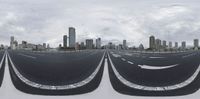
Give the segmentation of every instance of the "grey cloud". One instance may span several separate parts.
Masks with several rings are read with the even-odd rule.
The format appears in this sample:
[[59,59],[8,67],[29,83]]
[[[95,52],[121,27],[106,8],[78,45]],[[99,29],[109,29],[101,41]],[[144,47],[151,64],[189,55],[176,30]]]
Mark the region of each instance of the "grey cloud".
[[87,38],[94,38],[101,37],[104,43],[108,43],[110,41],[117,43],[122,43],[122,39],[127,39],[129,45],[134,45],[138,46],[142,42],[147,48],[148,42],[148,38],[150,35],[154,35],[159,38],[165,40],[176,41],[180,41],[185,40],[189,42],[194,38],[200,38],[199,32],[200,32],[200,16],[197,12],[200,8],[199,6],[200,2],[196,0],[175,0],[171,1],[167,0],[139,0],[141,1],[135,0],[83,0],[62,0],[0,0],[0,38],[2,43],[9,44],[9,38],[12,34],[19,40],[26,40],[30,42],[37,43],[41,43],[46,42],[50,44],[55,47],[60,43],[62,43],[62,35],[68,34],[68,27],[73,25],[76,29],[77,33],[77,41],[79,42],[83,41]]

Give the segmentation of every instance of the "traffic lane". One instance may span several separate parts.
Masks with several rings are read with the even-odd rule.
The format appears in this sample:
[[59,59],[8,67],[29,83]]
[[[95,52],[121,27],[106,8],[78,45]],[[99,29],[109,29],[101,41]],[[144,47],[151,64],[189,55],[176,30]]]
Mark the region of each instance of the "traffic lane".
[[78,56],[81,57],[85,57],[83,58],[79,58],[77,57],[78,60],[76,62],[76,58],[69,60],[67,60],[71,58],[65,56],[59,55],[57,56],[56,54],[50,55],[46,55],[46,59],[45,57],[38,57],[35,59],[24,57],[20,55],[16,55],[18,54],[14,52],[9,52],[10,55],[15,65],[22,75],[26,77],[32,81],[37,82],[42,84],[53,85],[62,85],[74,83],[82,80],[86,78],[95,70],[101,59],[103,55],[103,51],[99,51],[101,52],[95,52],[92,54],[87,55],[89,56]]
[[183,52],[169,53],[153,53],[139,52],[135,52],[121,51],[112,50],[111,52],[113,52],[118,53],[123,55],[134,56],[139,57],[140,56],[144,56],[149,57],[147,56],[152,57],[163,57],[164,56],[165,57],[178,56],[182,57],[181,56],[192,54],[195,53],[199,53],[197,51],[187,52]]
[[2,49],[0,52],[0,85],[1,87],[4,75],[5,61],[4,55],[4,51]]
[[[21,77],[17,75],[12,66],[9,66],[10,73],[11,75],[11,79],[15,87],[19,90],[26,93],[40,95],[74,95],[88,93],[94,91],[99,85],[101,81],[103,73],[104,63],[104,58],[102,58],[101,63],[98,67],[100,69],[97,69],[94,71],[98,70],[97,73],[98,74],[93,74],[91,75],[95,75],[94,78],[91,76],[86,79],[90,78],[91,80],[91,81],[85,79],[85,80],[78,83],[83,83],[80,85],[82,86],[76,87],[77,83],[75,84],[65,85],[61,86],[59,85],[61,89],[57,89],[57,88],[54,90],[51,89],[53,87],[55,88],[56,86],[49,86],[50,89],[45,89],[41,88],[42,86],[46,86],[47,85],[42,85],[41,87],[35,87],[31,86],[28,84],[23,81],[25,80],[20,79]],[[10,61],[8,61],[9,65],[11,65]],[[85,82],[89,81],[88,83]],[[83,84],[84,82],[84,85],[81,85]],[[72,87],[74,88],[71,88]]]
[[182,60],[181,57],[176,56],[178,57],[173,56],[175,57],[164,57],[166,56],[158,57],[153,57],[145,55],[136,56],[132,55],[134,56],[130,55],[132,56],[128,55],[122,55],[118,53],[112,53],[111,54],[115,56],[113,57],[120,57],[132,62],[137,64],[144,65],[160,66],[167,66],[176,64],[181,63]]
[[4,55],[4,51],[0,51],[0,61],[1,61]]
[[[73,57],[76,57],[80,55],[85,55],[93,53],[90,51],[75,52],[68,52],[64,53],[56,52],[39,52],[25,51],[14,51],[19,54],[24,54],[29,56],[38,57],[42,57],[46,58],[45,54],[46,55],[56,55],[67,56],[65,55],[70,56],[71,59],[73,59]],[[96,50],[92,52],[97,52],[97,50]]]
[[141,89],[137,89],[140,87],[134,88],[133,88],[129,86],[128,86],[124,83],[128,83],[126,82],[122,83],[121,79],[120,81],[119,79],[115,73],[112,68],[110,60],[109,62],[108,60],[109,75],[112,86],[113,86],[114,90],[122,94],[138,96],[157,96],[155,97],[160,96],[177,96],[188,95],[193,93],[199,90],[200,86],[200,72],[197,76],[190,84],[184,87],[175,89],[173,90],[156,91],[148,91]]
[[175,84],[180,83],[184,81],[190,77],[195,71],[199,65],[199,58],[197,57],[193,57],[187,60],[186,60],[179,64],[180,65],[172,68],[171,68],[159,70],[153,70],[143,69],[139,67],[137,63],[133,64],[131,64],[126,61],[124,61],[119,58],[114,57],[111,55],[110,54],[111,58],[112,62],[113,62],[115,67],[122,76],[129,81],[133,82],[134,83],[147,86],[166,86]]
[[120,55],[120,57],[127,59],[133,62],[140,62],[141,65],[146,65],[161,66],[163,65],[164,66],[174,65],[182,62],[184,59],[185,57],[187,60],[187,57],[191,57],[196,55],[199,53],[194,52],[190,53],[192,52],[188,53],[182,53],[181,55],[178,53],[161,54],[155,53],[156,54],[152,53],[137,53],[131,54],[123,53],[123,54],[119,52],[115,51],[114,50],[112,54]]

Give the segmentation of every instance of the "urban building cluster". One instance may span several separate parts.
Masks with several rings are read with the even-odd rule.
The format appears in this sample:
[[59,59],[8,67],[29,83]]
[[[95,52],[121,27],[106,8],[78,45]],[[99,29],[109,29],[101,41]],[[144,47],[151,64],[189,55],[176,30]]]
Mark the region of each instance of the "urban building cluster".
[[[194,39],[193,43],[193,47],[187,47],[186,42],[187,41],[182,41],[180,45],[179,44],[178,42],[175,42],[163,40],[156,38],[154,37],[156,36],[150,36],[149,39],[149,46],[146,50],[142,43],[137,47],[129,47],[126,40],[123,40],[121,44],[115,45],[114,43],[110,42],[106,45],[102,46],[102,43],[101,38],[98,38],[94,40],[92,39],[85,39],[85,41],[83,42],[76,42],[76,29],[73,27],[69,27],[68,36],[67,35],[63,35],[63,44],[59,44],[58,50],[62,51],[71,50],[75,50],[94,49],[108,49],[127,50],[135,50],[144,51],[142,50],[149,51],[177,51],[194,50],[198,50],[199,48],[199,39]],[[10,41],[10,46],[9,48],[13,50],[29,50],[42,51],[49,50],[50,48],[49,44],[44,43],[42,44],[35,44],[29,43],[26,41],[22,41],[20,45],[17,40],[15,40],[14,36],[11,36]],[[0,49],[4,49],[5,47],[4,45],[0,45]]]
[[96,41],[96,43],[94,43],[93,39],[86,39],[85,42],[76,42],[76,31],[74,27],[69,27],[69,31],[68,33],[69,37],[66,35],[63,36],[63,45],[61,44],[59,44],[59,50],[77,50],[92,49],[102,49],[101,42],[101,38],[97,38]]
[[198,50],[199,48],[199,41],[198,39],[194,39],[193,43],[193,47],[189,47],[186,45],[186,41],[182,41],[180,46],[178,42],[173,42],[171,41],[167,42],[166,40],[162,40],[157,38],[154,37],[156,36],[150,36],[149,39],[149,48],[145,49],[146,48],[142,45],[144,44],[141,44],[137,47],[133,46],[135,47],[128,47],[127,44],[126,40],[123,40],[123,43],[118,45],[113,44],[115,43],[109,42],[106,47],[106,48],[110,49],[125,50],[129,50],[127,49],[131,50],[146,51],[178,51],[193,50]]
[[[153,36],[150,36],[149,39],[149,46],[148,50],[159,51],[171,51],[176,50],[174,51],[181,50],[179,51],[189,50],[189,49],[186,44],[186,41],[182,41],[181,44],[181,45],[180,47],[178,42],[174,42],[174,46],[173,47],[173,42],[169,41],[168,44],[166,40],[163,40],[157,39]],[[199,41],[198,39],[194,39],[194,44],[192,48],[194,50],[198,50],[199,48]]]
[[28,50],[35,51],[33,50],[38,51],[44,51],[50,49],[50,48],[49,44],[44,43],[42,44],[35,44],[29,43],[26,41],[22,41],[20,45],[17,40],[15,40],[14,36],[11,36],[10,41],[10,49],[15,50]]
[[129,49],[128,45],[127,47],[127,41],[125,40],[123,40],[122,44],[115,45],[115,44],[111,42],[110,41],[106,47],[108,49],[112,49],[125,50]]

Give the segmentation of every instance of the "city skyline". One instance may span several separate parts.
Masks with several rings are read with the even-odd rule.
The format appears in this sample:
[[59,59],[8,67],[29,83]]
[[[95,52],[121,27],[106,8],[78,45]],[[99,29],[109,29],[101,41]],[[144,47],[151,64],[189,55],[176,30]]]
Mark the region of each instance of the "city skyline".
[[[103,38],[102,43],[105,44],[112,42],[120,44],[122,40],[127,39],[127,46],[138,46],[142,43],[144,46],[148,46],[148,39],[149,35],[154,35],[159,38],[165,40],[171,41],[173,42],[186,40],[187,45],[193,45],[192,38],[200,38],[200,27],[199,25],[200,21],[199,14],[195,12],[200,9],[197,1],[193,0],[174,0],[173,2],[164,0],[165,1],[146,1],[142,0],[137,2],[135,0],[115,1],[115,5],[113,0],[106,0],[97,1],[89,0],[83,4],[79,3],[79,1],[62,0],[58,2],[56,0],[46,1],[32,1],[22,0],[18,1],[10,0],[5,1],[0,1],[1,10],[0,11],[1,15],[0,16],[0,35],[1,43],[4,44],[9,45],[9,40],[10,36],[14,36],[20,39],[25,39],[30,42],[37,43],[41,43],[43,42],[48,43],[54,47],[58,44],[62,43],[62,36],[67,33],[66,28],[72,26],[76,28],[77,36],[77,42],[83,42],[85,38],[95,38],[99,37]],[[33,7],[32,5],[37,5],[37,7]],[[95,10],[90,8],[94,6]]]

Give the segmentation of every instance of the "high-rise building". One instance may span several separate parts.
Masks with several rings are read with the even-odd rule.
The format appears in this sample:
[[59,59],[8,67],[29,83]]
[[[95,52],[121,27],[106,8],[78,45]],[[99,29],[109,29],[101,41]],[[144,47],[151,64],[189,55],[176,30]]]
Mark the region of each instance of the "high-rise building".
[[69,27],[69,47],[74,48],[75,47],[76,39],[76,35],[75,28],[73,27]]
[[156,39],[155,42],[156,49],[159,50],[161,47],[161,40],[160,39]]
[[81,42],[80,47],[80,49],[84,49],[85,47],[84,42]]
[[10,48],[13,49],[15,49],[14,40],[14,36],[11,36],[10,44]]
[[163,44],[162,45],[165,50],[167,46],[167,43],[164,39],[163,41]]
[[75,46],[76,51],[77,50],[80,50],[80,44],[77,42]]
[[63,38],[63,47],[66,48],[67,48],[67,35],[64,35]]
[[86,49],[93,49],[93,39],[86,39]]
[[101,49],[101,38],[97,38],[99,39],[96,39],[96,47],[97,49]]
[[149,48],[151,49],[155,49],[155,37],[154,36],[150,36],[149,41]]
[[169,44],[169,48],[172,48],[172,42],[170,40]]
[[178,48],[178,42],[175,42],[175,48]]
[[43,48],[46,49],[47,47],[46,43],[43,43]]
[[186,47],[186,42],[184,40],[182,43],[182,49],[185,49]]
[[10,44],[10,48],[13,43],[14,41],[14,36],[11,36]]
[[194,47],[197,48],[199,47],[199,40],[198,39],[194,39]]
[[123,49],[127,49],[127,45],[126,40],[123,40]]

